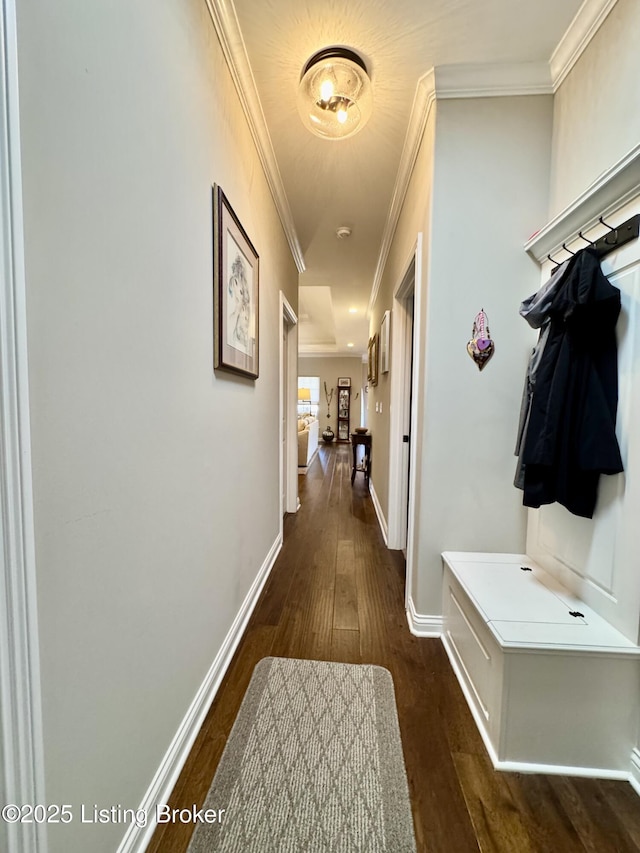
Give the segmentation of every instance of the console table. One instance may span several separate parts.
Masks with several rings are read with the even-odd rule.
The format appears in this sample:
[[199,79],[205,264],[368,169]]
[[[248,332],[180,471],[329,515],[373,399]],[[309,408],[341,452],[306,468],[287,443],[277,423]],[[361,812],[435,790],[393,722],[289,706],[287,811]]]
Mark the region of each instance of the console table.
[[[370,433],[361,434],[357,433],[351,433],[351,438],[353,457],[351,480],[352,485],[356,474],[359,470],[364,473],[366,486],[369,486],[370,473],[371,469],[371,443],[372,437]],[[357,449],[361,444],[364,448],[364,457],[361,465],[357,465]]]

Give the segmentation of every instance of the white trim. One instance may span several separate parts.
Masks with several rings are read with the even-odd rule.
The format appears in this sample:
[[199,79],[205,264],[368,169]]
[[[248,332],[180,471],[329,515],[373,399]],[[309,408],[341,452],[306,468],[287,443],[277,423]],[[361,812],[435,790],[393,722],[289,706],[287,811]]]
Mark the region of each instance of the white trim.
[[629,774],[624,771],[617,771],[604,768],[595,768],[579,766],[570,766],[550,764],[544,764],[498,760],[493,763],[495,769],[504,772],[556,775],[603,779],[622,781],[629,781]]
[[422,415],[423,409],[423,375],[426,370],[426,334],[421,333],[423,314],[426,310],[427,293],[426,284],[423,280],[423,235],[420,231],[417,236],[415,256],[413,338],[412,404],[411,408],[410,441],[408,517],[406,554],[405,603],[407,608],[413,590],[417,564],[416,551],[416,537],[418,517],[418,490],[419,486],[418,469],[419,465],[418,444],[422,439],[420,433],[423,423]]
[[305,272],[305,262],[272,144],[246,49],[233,4],[232,0],[205,0],[218,37],[253,138],[286,236],[299,273]]
[[541,264],[548,255],[559,250],[563,242],[569,243],[577,238],[580,229],[593,240],[597,235],[588,235],[589,230],[597,225],[603,233],[607,230],[600,225],[598,219],[601,215],[604,219],[640,193],[640,143],[600,176],[570,205],[546,225],[525,244],[525,250]]
[[409,185],[414,166],[417,158],[431,110],[436,100],[435,77],[433,68],[418,81],[397,174],[382,241],[367,311],[370,314],[377,297],[388,257]]
[[559,88],[595,35],[618,0],[584,0],[577,13],[552,54],[549,63],[554,92]]
[[407,541],[408,509],[406,505],[407,493],[404,488],[406,484],[404,480],[405,464],[405,449],[403,438],[406,429],[410,432],[410,425],[405,424],[407,384],[412,381],[412,377],[407,376],[407,360],[409,341],[409,330],[413,328],[413,317],[410,324],[404,301],[415,292],[416,242],[413,247],[410,257],[404,267],[404,273],[399,284],[394,293],[392,315],[393,329],[391,337],[391,361],[392,365],[390,393],[389,502],[388,520],[389,538],[388,547],[397,550],[406,549]]
[[197,692],[139,807],[150,817],[145,827],[138,827],[135,822],[131,823],[116,853],[143,853],[147,846],[157,826],[151,818],[155,814],[156,806],[167,803],[183,767],[240,641],[266,581],[274,565],[282,546],[280,535],[273,544],[200,688]]
[[410,631],[414,636],[426,638],[441,638],[443,630],[443,616],[439,615],[425,615],[419,614],[416,610],[412,597],[409,595],[407,599],[406,613],[408,624]]
[[631,768],[629,776],[629,782],[636,792],[640,797],[640,749],[634,748],[632,751],[630,758],[631,764]]
[[[0,71],[2,98],[0,109],[0,258],[2,280],[0,294],[0,699],[1,752],[3,761],[1,788],[9,804],[45,803],[44,778],[44,751],[42,730],[37,611],[28,379],[26,300],[20,145],[16,17],[15,0],[3,0],[0,34],[3,61]],[[46,826],[42,824],[9,824],[2,822],[0,838],[14,853],[45,853],[47,846]]]
[[369,490],[372,501],[385,544],[388,548],[388,526],[372,481],[370,479],[369,486]]
[[[298,504],[297,485],[297,443],[295,411],[296,407],[297,371],[297,315],[281,289],[279,295],[280,310],[279,339],[279,457],[280,536],[283,536],[283,517],[285,512],[296,513]],[[283,438],[283,423],[287,433],[286,449],[287,455],[286,466],[282,458]],[[287,337],[286,353],[283,339],[286,331]],[[287,377],[287,387],[283,385],[283,376]],[[284,363],[285,355],[287,359],[286,370]],[[284,503],[282,498],[284,493]]]
[[366,354],[358,352],[353,349],[334,350],[330,351],[326,349],[327,345],[321,344],[299,344],[299,354],[301,358],[358,358],[366,362]]
[[553,90],[549,64],[545,62],[459,64],[438,66],[434,69],[436,97],[440,99],[519,96],[530,95],[552,94]]

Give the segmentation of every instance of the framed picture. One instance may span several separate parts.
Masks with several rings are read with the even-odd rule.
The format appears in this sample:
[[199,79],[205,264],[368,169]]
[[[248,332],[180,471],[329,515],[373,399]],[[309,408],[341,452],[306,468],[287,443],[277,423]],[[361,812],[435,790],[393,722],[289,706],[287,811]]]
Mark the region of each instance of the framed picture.
[[350,387],[351,385],[351,378],[349,377],[339,377],[338,380],[338,386],[341,387]]
[[389,353],[390,331],[390,312],[388,309],[384,314],[381,325],[380,338],[380,373],[389,373]]
[[371,385],[377,385],[378,379],[378,335],[377,333],[369,340],[368,355],[368,380]]
[[214,367],[254,378],[259,376],[259,257],[241,224],[220,187],[213,186],[213,247],[214,269]]

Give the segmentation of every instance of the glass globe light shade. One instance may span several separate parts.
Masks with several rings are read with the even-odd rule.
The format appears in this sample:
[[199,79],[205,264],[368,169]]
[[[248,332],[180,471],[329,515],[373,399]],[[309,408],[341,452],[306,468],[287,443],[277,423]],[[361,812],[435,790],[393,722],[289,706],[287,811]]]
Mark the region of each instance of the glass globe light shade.
[[372,100],[371,82],[363,60],[351,50],[336,47],[324,49],[310,58],[303,71],[298,91],[297,104],[299,113],[304,124],[311,132],[320,137],[333,140],[348,138],[362,129],[370,117],[372,109]]

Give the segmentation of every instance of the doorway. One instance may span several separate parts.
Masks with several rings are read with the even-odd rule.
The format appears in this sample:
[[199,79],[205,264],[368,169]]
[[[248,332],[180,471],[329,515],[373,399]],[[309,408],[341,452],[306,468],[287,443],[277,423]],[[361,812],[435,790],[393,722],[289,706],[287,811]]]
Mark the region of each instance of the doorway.
[[280,341],[280,525],[281,537],[283,532],[283,518],[286,513],[296,512],[298,508],[297,471],[297,441],[296,436],[297,372],[297,316],[281,290],[280,295],[281,318]]
[[418,429],[420,342],[419,327],[422,235],[419,234],[403,276],[394,293],[392,316],[392,350],[390,449],[388,535],[388,548],[402,550],[406,561],[406,603],[408,608],[411,597],[415,560],[415,547],[417,464],[420,440]]

